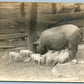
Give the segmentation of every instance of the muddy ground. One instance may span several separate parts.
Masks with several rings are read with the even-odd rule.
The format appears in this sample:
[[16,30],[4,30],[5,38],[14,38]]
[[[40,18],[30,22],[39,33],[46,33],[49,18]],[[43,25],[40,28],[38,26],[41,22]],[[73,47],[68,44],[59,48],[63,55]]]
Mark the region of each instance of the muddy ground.
[[[45,81],[49,82],[47,81],[56,82],[84,82],[84,63],[82,64],[78,63],[78,64],[71,63],[73,62],[57,65],[56,66],[48,65],[49,66],[45,65],[38,65],[31,62],[12,62],[12,63],[8,65],[7,63],[9,62],[9,58],[8,53],[11,51],[19,52],[22,49],[27,49],[26,41],[18,40],[20,41],[2,41],[0,42],[0,46],[12,46],[10,45],[15,46],[19,45],[17,46],[19,47],[8,49],[0,49],[0,80],[11,81]],[[79,61],[84,61],[84,44],[80,44],[78,48],[78,51],[76,55],[76,59]],[[53,67],[54,67],[55,67],[54,73],[53,71],[52,73]],[[55,76],[59,73],[61,75],[57,76]],[[5,56],[7,57],[4,57]]]

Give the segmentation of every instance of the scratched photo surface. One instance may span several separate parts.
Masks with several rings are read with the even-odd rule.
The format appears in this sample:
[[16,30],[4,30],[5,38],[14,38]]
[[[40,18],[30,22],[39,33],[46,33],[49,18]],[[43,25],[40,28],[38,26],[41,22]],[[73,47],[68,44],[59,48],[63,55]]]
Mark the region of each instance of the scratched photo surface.
[[84,39],[83,35],[84,31],[84,3],[37,3],[19,2],[0,2],[0,81],[34,81],[53,82],[84,82]]

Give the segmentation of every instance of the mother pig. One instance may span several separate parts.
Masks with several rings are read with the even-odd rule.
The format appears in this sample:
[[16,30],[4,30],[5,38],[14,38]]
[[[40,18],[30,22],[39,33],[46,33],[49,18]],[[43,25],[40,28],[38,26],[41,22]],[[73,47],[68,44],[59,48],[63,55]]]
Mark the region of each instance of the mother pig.
[[38,44],[37,49],[38,53],[43,54],[47,52],[47,50],[60,50],[64,48],[68,47],[70,51],[70,55],[71,59],[75,56],[76,53],[78,48],[78,44],[82,41],[83,34],[80,29],[76,26],[72,24],[68,24],[64,25],[56,27],[49,29],[46,30],[42,32],[38,42],[37,42],[33,44]]

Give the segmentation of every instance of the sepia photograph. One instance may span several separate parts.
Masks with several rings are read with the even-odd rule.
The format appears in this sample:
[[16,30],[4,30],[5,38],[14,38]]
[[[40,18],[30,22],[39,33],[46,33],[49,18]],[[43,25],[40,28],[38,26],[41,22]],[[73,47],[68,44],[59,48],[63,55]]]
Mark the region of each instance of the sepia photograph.
[[51,82],[84,82],[84,3],[54,3],[28,2],[0,2],[0,81],[22,81]]

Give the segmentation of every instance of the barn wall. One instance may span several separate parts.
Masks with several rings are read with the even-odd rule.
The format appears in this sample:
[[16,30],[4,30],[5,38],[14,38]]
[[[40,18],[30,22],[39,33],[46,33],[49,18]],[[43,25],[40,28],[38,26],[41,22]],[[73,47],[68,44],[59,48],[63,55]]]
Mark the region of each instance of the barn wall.
[[[21,19],[22,21],[21,16],[20,7],[20,3],[0,3],[0,33],[13,33],[24,32],[25,28],[24,30],[24,26],[22,26],[22,23],[19,23],[22,22]],[[24,9],[28,10],[28,8],[26,8]],[[19,21],[20,22],[18,22],[18,21]],[[23,25],[24,25],[25,24],[23,24]],[[9,30],[10,30],[10,31],[9,32]]]
[[[11,33],[26,32],[27,31],[27,27],[29,15],[29,11],[31,10],[30,5],[31,7],[31,3],[25,3],[25,8],[24,6],[25,10],[25,18],[22,18],[21,15],[20,7],[21,3],[20,2],[14,3],[16,2],[9,2],[11,3],[6,2],[2,2],[4,3],[0,2],[0,33]],[[50,4],[43,4],[45,5],[41,4],[38,4],[38,13],[51,13],[50,6]]]
[[[21,2],[0,2],[0,34],[7,33],[16,33],[27,32],[28,24],[29,15],[31,8],[31,3],[25,3],[25,7],[24,5],[25,11],[25,18],[23,18],[21,17],[21,13],[20,8]],[[37,14],[38,18],[40,16],[42,19],[43,15],[41,14],[46,14],[44,15],[50,14],[51,15],[52,14],[52,10],[51,3],[38,3],[38,16]],[[39,18],[38,20],[38,26],[37,31],[38,35],[44,30],[48,28],[50,23],[49,22],[51,21],[47,22],[44,21],[42,23]],[[83,3],[80,7],[82,12],[84,9],[84,4]],[[60,3],[57,4],[59,10],[59,7],[62,7]],[[78,25],[80,23],[78,21],[74,23]],[[69,6],[73,4],[71,3],[72,4],[68,4],[68,7]],[[67,23],[65,22],[61,23],[63,24]],[[67,7],[67,4],[65,4],[66,5]]]

